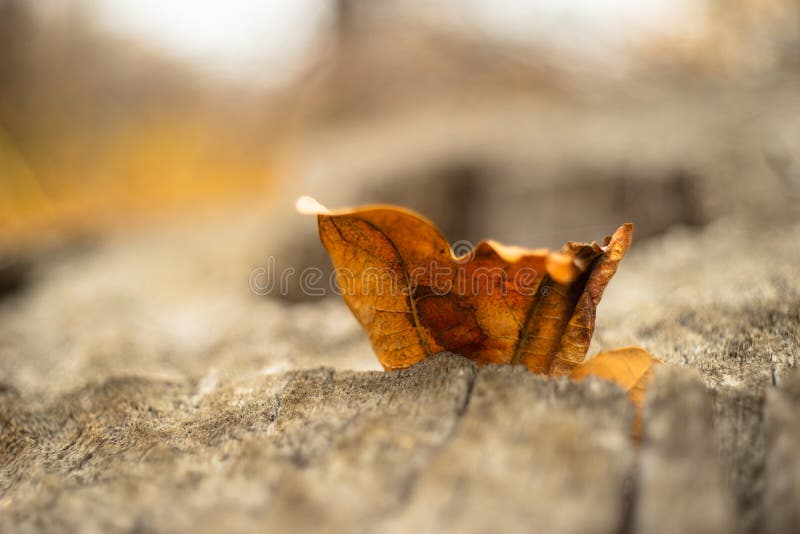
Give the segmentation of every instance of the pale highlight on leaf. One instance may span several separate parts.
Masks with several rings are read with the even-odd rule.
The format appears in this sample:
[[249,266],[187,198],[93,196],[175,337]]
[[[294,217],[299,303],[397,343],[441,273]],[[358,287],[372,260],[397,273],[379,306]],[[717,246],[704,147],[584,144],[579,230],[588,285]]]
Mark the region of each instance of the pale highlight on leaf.
[[623,225],[602,246],[597,243],[568,243],[559,251],[505,246],[493,241],[481,241],[469,255],[456,257],[445,239],[430,221],[404,208],[381,205],[330,211],[308,196],[298,203],[299,212],[317,214],[321,240],[329,253],[337,273],[337,284],[347,305],[368,334],[375,352],[385,369],[403,369],[443,349],[458,353],[479,363],[524,364],[532,371],[547,374],[565,374],[584,359],[593,330],[595,309],[604,288],[631,242],[632,224]]
[[296,200],[295,207],[298,212],[305,215],[314,215],[324,213],[329,213],[329,210],[315,199],[309,196],[301,196]]

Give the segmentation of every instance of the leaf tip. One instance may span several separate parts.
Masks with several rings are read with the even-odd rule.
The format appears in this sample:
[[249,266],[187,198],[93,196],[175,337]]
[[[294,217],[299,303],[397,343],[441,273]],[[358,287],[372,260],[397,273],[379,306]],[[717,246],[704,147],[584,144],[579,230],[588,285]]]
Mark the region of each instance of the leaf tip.
[[329,214],[331,211],[312,197],[304,195],[298,198],[295,203],[295,208],[300,214],[307,215]]
[[614,234],[613,238],[616,238],[625,243],[627,249],[630,244],[632,240],[634,229],[634,224],[630,222],[627,222],[620,226]]

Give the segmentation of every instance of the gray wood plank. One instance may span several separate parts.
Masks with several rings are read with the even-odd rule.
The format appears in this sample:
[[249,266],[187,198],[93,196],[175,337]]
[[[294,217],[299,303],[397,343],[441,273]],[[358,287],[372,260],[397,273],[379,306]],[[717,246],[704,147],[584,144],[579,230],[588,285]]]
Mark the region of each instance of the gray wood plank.
[[649,391],[644,412],[643,440],[640,457],[636,501],[633,523],[635,533],[728,534],[739,532],[733,496],[724,479],[713,427],[713,412],[711,399],[697,372],[686,368],[665,367],[658,370]]
[[526,369],[489,367],[479,371],[468,409],[453,440],[420,475],[406,508],[386,523],[389,532],[487,532],[609,533],[618,531],[625,523],[626,506],[625,491],[634,465],[634,455],[629,435],[632,411],[622,392],[610,384],[591,380],[581,384],[546,379],[530,374]]
[[800,374],[796,371],[785,376],[782,387],[768,391],[765,404],[764,422],[765,430],[765,480],[763,518],[765,533],[788,534],[800,532]]

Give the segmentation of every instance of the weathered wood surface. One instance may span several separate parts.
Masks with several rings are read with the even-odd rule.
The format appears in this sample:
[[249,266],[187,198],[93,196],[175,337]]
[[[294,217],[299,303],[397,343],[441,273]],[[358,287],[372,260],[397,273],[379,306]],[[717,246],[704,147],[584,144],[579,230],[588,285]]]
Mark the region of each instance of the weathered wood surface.
[[[261,237],[256,229],[195,243],[196,226],[170,236],[113,239],[77,254],[54,257],[31,273],[27,287],[0,301],[0,532],[242,531],[395,532],[798,532],[800,501],[798,340],[800,336],[800,226],[788,224],[767,230],[727,221],[696,231],[675,230],[634,247],[600,306],[595,350],[633,343],[647,347],[670,366],[657,373],[644,413],[645,438],[637,447],[628,438],[632,412],[620,390],[598,381],[575,384],[533,376],[520,368],[477,368],[459,356],[443,354],[401,373],[380,373],[362,332],[337,300],[291,306],[249,294],[242,269],[225,269],[232,257],[213,247]],[[259,266],[257,253],[235,265]]]
[[645,415],[644,439],[640,452],[634,526],[634,532],[712,533],[725,532],[733,534],[740,531],[735,511],[733,493],[725,481],[717,448],[711,436],[713,425],[713,415],[711,398],[697,373],[687,368],[666,368],[658,369],[657,378],[649,389]]
[[779,388],[770,390],[767,394],[764,412],[765,442],[765,487],[763,499],[764,524],[766,532],[787,533],[797,532],[800,524],[800,456],[797,451],[800,440],[800,373],[795,373]]

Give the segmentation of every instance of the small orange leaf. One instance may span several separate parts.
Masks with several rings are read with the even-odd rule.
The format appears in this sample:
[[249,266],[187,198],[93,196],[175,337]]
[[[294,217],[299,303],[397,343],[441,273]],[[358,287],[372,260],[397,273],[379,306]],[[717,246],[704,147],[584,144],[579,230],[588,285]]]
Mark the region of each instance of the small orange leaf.
[[579,381],[591,376],[615,382],[625,390],[632,403],[640,410],[643,403],[646,387],[653,375],[653,368],[662,362],[640,347],[629,346],[610,350],[599,353],[587,361],[573,369],[569,376],[575,381]]
[[559,252],[505,246],[493,241],[481,241],[470,253],[457,257],[432,222],[404,208],[380,205],[331,212],[310,197],[302,197],[296,205],[300,212],[317,215],[321,240],[331,256],[342,297],[369,336],[378,359],[386,370],[406,368],[443,349],[458,353],[479,363],[524,364],[533,372],[565,376],[584,360],[593,333],[595,311],[604,290],[631,242],[633,224],[622,225],[604,244],[568,242]]
[[648,351],[639,347],[630,346],[602,352],[572,370],[569,377],[577,382],[591,376],[611,381],[622,387],[626,392],[629,399],[636,409],[636,414],[633,424],[632,433],[635,438],[641,437],[641,415],[647,386],[652,379],[655,366],[662,364],[660,360],[652,356]]

